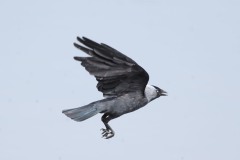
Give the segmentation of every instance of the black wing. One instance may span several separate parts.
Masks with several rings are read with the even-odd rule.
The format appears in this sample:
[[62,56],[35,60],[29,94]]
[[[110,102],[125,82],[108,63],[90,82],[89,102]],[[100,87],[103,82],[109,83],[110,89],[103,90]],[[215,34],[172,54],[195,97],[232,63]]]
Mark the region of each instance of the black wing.
[[119,96],[126,93],[131,92],[141,91],[143,93],[148,82],[149,76],[147,72],[140,66],[134,61],[128,57],[118,51],[103,43],[99,44],[85,37],[81,38],[77,37],[78,41],[86,46],[86,48],[78,44],[74,43],[74,46],[91,56],[89,57],[74,57],[75,60],[81,61],[81,65],[85,67],[85,68],[90,74],[95,76],[98,82],[97,89],[102,92],[104,96]]

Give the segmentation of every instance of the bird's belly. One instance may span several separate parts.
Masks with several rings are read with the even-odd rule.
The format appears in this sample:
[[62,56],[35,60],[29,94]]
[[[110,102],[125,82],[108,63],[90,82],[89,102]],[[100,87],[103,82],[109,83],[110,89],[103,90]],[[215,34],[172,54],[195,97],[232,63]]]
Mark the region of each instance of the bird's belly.
[[117,99],[116,100],[113,106],[111,106],[110,113],[117,115],[119,115],[119,116],[127,113],[132,112],[146,105],[148,101],[143,98],[129,97],[125,98],[127,97],[121,97]]

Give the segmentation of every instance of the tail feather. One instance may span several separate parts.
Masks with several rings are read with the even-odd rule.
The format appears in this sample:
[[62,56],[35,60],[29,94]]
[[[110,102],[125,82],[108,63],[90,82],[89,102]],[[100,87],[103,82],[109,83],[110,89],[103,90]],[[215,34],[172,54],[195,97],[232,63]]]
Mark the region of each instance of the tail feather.
[[83,121],[99,113],[100,112],[95,106],[94,108],[94,104],[90,104],[82,107],[71,109],[63,110],[62,113],[63,113],[70,118],[76,121]]

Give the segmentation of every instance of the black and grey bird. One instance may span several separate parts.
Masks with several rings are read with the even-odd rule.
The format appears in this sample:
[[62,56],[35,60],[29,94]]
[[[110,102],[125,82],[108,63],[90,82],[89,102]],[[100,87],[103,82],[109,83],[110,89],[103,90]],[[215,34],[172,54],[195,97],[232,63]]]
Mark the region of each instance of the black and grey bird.
[[87,38],[83,37],[81,38],[77,37],[77,40],[84,45],[84,47],[74,42],[74,46],[89,55],[89,57],[74,57],[74,59],[81,62],[81,64],[90,74],[94,76],[98,82],[97,87],[98,90],[103,93],[104,99],[97,101],[93,102],[89,104],[78,108],[63,110],[63,113],[67,116],[76,121],[83,121],[99,113],[103,113],[102,120],[106,128],[102,130],[102,136],[107,139],[113,137],[115,133],[108,123],[109,121],[122,115],[136,110],[144,106],[153,100],[161,96],[166,96],[167,94],[164,90],[152,85],[148,85],[149,76],[147,72],[133,60],[111,47],[105,44],[101,43],[97,43]]

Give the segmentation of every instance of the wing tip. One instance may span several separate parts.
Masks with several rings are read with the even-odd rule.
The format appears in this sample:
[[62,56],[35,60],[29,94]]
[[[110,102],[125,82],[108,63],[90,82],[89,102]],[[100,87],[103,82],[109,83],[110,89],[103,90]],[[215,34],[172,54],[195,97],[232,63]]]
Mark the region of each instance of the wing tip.
[[78,36],[77,35],[77,40],[80,41],[82,41],[82,38]]
[[90,49],[89,51],[89,49],[82,46],[81,45],[74,42],[73,44],[76,48],[81,50],[86,53],[89,54]]
[[74,42],[73,44],[76,48],[80,48],[81,46],[78,44]]
[[83,44],[87,41],[91,41],[91,40],[83,36],[81,37],[77,36],[77,40],[81,43]]
[[73,57],[75,59],[73,60],[81,61],[85,58],[81,57],[75,57],[77,56]]

